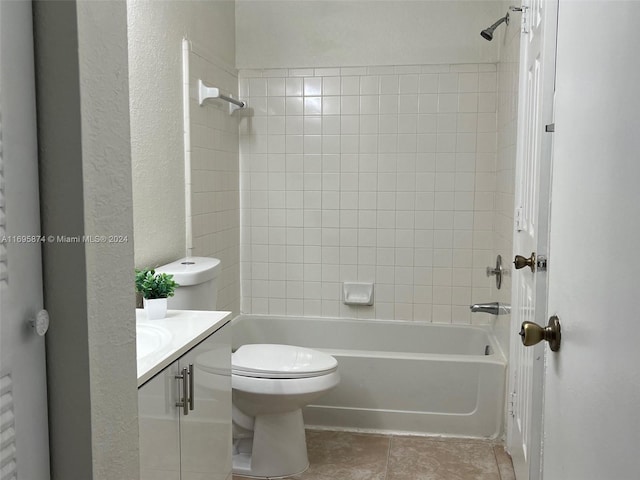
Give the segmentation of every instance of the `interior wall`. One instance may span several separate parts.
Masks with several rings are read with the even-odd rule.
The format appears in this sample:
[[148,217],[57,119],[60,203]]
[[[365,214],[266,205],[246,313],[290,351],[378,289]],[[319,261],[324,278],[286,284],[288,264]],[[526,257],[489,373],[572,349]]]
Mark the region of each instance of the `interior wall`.
[[54,236],[118,236],[119,241],[92,243],[46,243],[43,248],[43,267],[45,306],[51,316],[51,327],[46,337],[49,416],[52,479],[82,478],[135,480],[139,477],[138,450],[134,301],[131,283],[133,263],[130,148],[129,135],[126,28],[126,8],[123,1],[106,2],[34,2],[34,32],[36,43],[36,64],[42,231]]
[[[469,313],[469,303],[491,301],[491,281],[485,277],[485,268],[494,262],[494,208],[496,193],[496,64],[501,43],[483,41],[478,32],[504,14],[502,2],[450,2],[240,1],[236,3],[237,63],[241,69],[241,95],[247,96],[255,114],[241,123],[241,148],[243,203],[243,311],[257,313],[349,316],[469,323],[490,323],[491,315]],[[342,281],[376,281],[375,307],[345,307],[341,302]]]
[[345,0],[278,1],[274,0],[238,0],[236,4],[237,68],[274,68],[395,65],[447,64],[458,63],[496,63],[499,47],[495,41],[491,43],[481,40],[479,32],[504,14],[501,1],[471,0],[450,1],[446,0],[357,1]]
[[138,268],[157,266],[185,256],[185,198],[183,98],[182,89],[182,38],[187,38],[206,48],[206,55],[232,67],[235,61],[235,16],[234,1],[188,2],[129,0],[127,4],[129,44],[129,69],[134,211],[135,263]]
[[[158,266],[186,255],[190,246],[194,255],[221,258],[222,273],[219,279],[218,308],[239,312],[240,294],[239,265],[239,171],[237,118],[228,114],[228,103],[209,100],[202,108],[198,104],[195,86],[200,77],[208,85],[220,87],[223,92],[237,96],[238,81],[235,66],[235,6],[232,0],[205,2],[152,2],[141,0],[129,0],[128,4],[129,66],[133,177],[134,235],[136,240],[135,263],[138,268]],[[191,85],[190,90],[189,146],[191,159],[191,216],[193,244],[186,244],[185,183],[185,161],[182,38],[188,38],[192,48],[189,56]]]
[[[484,274],[493,254],[493,216],[495,189],[496,130],[496,64],[441,65],[259,70],[241,71],[240,93],[252,110],[240,123],[243,202],[243,313],[417,320],[450,323],[488,322],[491,316],[470,313],[468,304],[490,300],[490,281]],[[341,288],[344,281],[374,282],[376,286],[374,307],[352,307],[343,305]]]

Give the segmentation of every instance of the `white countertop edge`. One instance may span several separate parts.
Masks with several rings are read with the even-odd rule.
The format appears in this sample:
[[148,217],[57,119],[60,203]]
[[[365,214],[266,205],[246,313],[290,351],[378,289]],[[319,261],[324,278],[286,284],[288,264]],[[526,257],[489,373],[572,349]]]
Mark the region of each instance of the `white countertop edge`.
[[164,348],[137,361],[137,387],[141,386],[192,348],[229,322],[231,318],[231,311],[210,311],[168,310],[166,318],[157,320],[147,320],[146,315],[143,309],[136,309],[136,320],[166,328],[171,331],[173,336],[171,342]]

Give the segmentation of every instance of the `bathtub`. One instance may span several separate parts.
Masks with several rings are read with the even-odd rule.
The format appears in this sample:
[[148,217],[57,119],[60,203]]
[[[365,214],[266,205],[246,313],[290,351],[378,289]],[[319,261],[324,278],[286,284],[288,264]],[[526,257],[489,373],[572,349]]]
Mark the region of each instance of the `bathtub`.
[[333,355],[337,359],[341,380],[340,385],[303,410],[305,424],[310,427],[393,433],[491,438],[498,438],[502,433],[506,368],[506,361],[488,327],[432,324],[423,322],[389,321],[240,315],[232,323],[233,349],[248,343],[280,343],[314,348]]

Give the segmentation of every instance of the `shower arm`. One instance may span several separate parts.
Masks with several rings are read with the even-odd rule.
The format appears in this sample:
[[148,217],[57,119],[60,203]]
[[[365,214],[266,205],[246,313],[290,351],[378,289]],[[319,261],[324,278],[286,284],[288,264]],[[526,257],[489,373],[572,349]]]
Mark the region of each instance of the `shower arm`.
[[494,30],[503,23],[506,23],[506,25],[509,25],[509,13],[508,13],[503,17],[501,18],[489,27],[487,29],[493,31]]
[[[514,6],[510,6],[505,16],[501,18],[494,23],[489,27],[485,29],[481,32],[481,36],[485,39],[489,41],[493,40],[493,34],[496,29],[503,23],[509,26],[510,18],[510,12],[526,12],[528,7],[524,6],[518,7]],[[527,33],[528,31],[526,27],[526,16],[523,20],[522,32]]]

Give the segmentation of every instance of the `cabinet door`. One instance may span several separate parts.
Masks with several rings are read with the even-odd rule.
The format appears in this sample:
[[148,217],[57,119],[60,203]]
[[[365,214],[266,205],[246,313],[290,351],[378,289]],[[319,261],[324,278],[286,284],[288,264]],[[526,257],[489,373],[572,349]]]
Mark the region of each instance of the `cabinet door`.
[[140,480],[180,480],[180,424],[179,410],[176,406],[178,395],[178,382],[175,377],[178,372],[178,362],[175,362],[145,384],[139,388],[138,395],[140,447]]
[[193,409],[186,415],[181,414],[180,434],[181,440],[181,466],[182,480],[225,480],[230,476],[232,455],[231,412],[231,342],[229,326],[225,326],[179,359],[179,369],[193,365],[190,380],[193,384],[194,402]]

